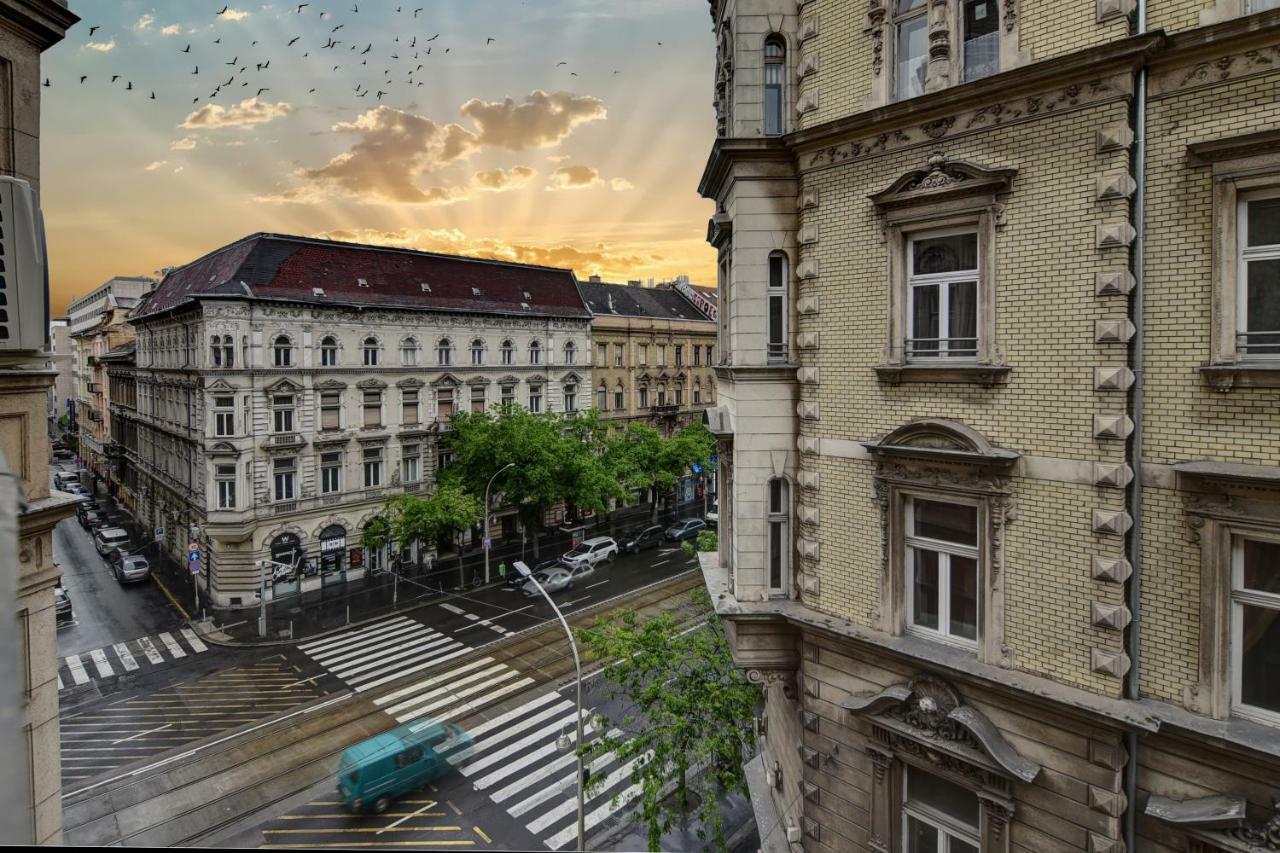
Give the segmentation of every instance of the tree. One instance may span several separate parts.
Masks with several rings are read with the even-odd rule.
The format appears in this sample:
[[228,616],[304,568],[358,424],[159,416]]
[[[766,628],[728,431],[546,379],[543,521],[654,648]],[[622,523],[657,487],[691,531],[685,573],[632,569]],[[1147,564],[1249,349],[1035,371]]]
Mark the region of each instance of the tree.
[[594,413],[585,413],[568,421],[554,413],[532,413],[513,404],[497,412],[462,412],[453,417],[452,428],[442,439],[443,446],[453,454],[453,461],[441,474],[441,479],[473,495],[483,495],[486,483],[507,463],[515,464],[495,478],[492,492],[516,508],[523,528],[534,533],[534,555],[538,556],[538,537],[546,512],[562,500],[574,511],[578,508],[604,509],[609,496],[625,494],[604,463],[600,439],[603,429]]
[[651,523],[657,523],[659,496],[671,492],[693,464],[706,464],[715,448],[714,438],[704,425],[696,423],[677,432],[668,438],[648,424],[631,422],[623,432],[611,441],[606,455],[616,476],[627,488],[653,490],[653,502]]
[[[396,495],[387,500],[384,514],[370,521],[362,532],[362,542],[368,548],[380,548],[392,543],[400,552],[416,544],[433,543],[444,537],[454,538],[458,530],[475,525],[483,518],[480,501],[451,483],[442,483],[426,498],[411,494]],[[459,583],[463,582],[461,549],[458,549]]]
[[[684,632],[669,611],[642,623],[634,611],[618,611],[610,619],[598,618],[592,628],[579,630],[576,635],[592,658],[612,661],[605,670],[609,693],[630,702],[616,718],[605,716],[603,729],[621,731],[580,748],[585,761],[612,752],[621,766],[635,760],[630,781],[640,787],[640,811],[648,831],[649,850],[658,851],[661,838],[676,817],[688,817],[691,792],[701,797],[699,839],[706,840],[708,826],[717,850],[727,850],[719,808],[720,801],[732,792],[748,794],[743,763],[756,749],[752,720],[762,696],[759,688],[749,683],[735,666],[722,628],[714,612],[703,629]],[[699,593],[702,603],[710,604],[705,592]],[[588,784],[599,784],[601,777],[593,777]]]

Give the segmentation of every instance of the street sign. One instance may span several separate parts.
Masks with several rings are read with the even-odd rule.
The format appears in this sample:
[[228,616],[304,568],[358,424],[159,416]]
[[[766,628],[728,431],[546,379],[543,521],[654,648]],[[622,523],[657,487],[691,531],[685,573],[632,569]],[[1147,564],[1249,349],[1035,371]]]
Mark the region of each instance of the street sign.
[[164,540],[166,531],[165,527],[156,527],[154,530],[154,537],[155,541],[160,542]]
[[483,547],[487,549],[491,547],[492,542],[490,537],[485,537],[483,540]]
[[717,454],[714,453],[710,455],[710,461],[713,463],[717,462],[718,460]]
[[197,575],[201,573],[202,569],[202,563],[197,554],[190,562],[189,565],[190,570],[193,575]]
[[188,551],[188,559],[192,561],[199,560],[201,555],[200,546],[196,543],[190,543]]
[[703,470],[702,466],[698,463],[692,463],[692,470],[694,474],[701,474]]

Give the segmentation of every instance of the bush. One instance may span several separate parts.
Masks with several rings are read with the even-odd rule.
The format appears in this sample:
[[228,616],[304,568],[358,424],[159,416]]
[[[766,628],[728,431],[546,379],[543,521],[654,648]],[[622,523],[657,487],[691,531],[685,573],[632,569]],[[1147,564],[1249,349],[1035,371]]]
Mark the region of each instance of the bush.
[[681,543],[681,547],[684,552],[692,557],[696,552],[713,552],[718,550],[718,537],[716,532],[708,530],[704,530],[698,533],[696,544],[696,551],[694,543],[687,540]]

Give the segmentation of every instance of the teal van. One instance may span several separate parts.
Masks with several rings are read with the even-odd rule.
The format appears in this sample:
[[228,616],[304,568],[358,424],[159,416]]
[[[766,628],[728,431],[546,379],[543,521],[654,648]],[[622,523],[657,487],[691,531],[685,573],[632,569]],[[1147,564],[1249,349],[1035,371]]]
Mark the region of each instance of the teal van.
[[393,800],[408,793],[445,774],[470,754],[472,738],[457,725],[426,719],[405,724],[350,747],[340,757],[338,789],[348,808],[354,811],[384,812]]

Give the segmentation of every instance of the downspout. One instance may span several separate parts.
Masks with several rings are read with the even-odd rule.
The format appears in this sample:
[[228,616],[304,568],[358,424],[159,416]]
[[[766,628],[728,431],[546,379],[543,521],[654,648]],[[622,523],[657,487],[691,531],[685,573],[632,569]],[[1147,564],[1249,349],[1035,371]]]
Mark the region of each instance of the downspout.
[[[1129,447],[1133,477],[1128,490],[1128,509],[1133,519],[1128,541],[1128,557],[1131,567],[1127,595],[1131,618],[1127,633],[1127,642],[1130,665],[1125,686],[1125,697],[1134,702],[1141,698],[1140,665],[1142,613],[1143,513],[1143,472],[1142,468],[1145,406],[1145,349],[1144,296],[1145,286],[1146,126],[1148,69],[1145,61],[1138,70],[1133,105],[1134,151],[1131,165],[1135,186],[1132,215],[1135,232],[1131,257],[1134,285],[1131,295],[1130,314],[1134,329],[1130,350],[1130,361],[1134,375],[1130,398],[1131,417],[1134,425]],[[1139,733],[1135,727],[1126,733],[1126,760],[1124,776],[1126,807],[1123,830],[1126,850],[1132,853],[1137,850],[1136,836]],[[1137,0],[1135,29],[1138,36],[1147,33],[1147,0]]]

